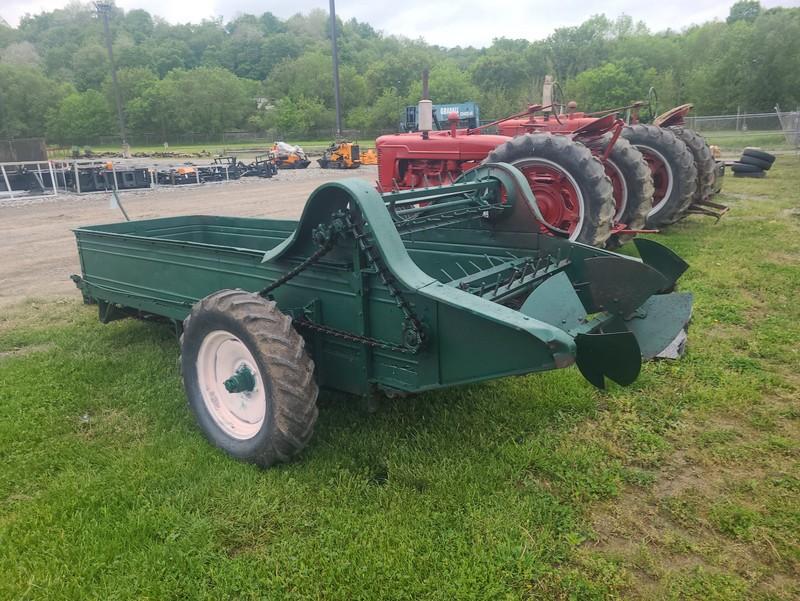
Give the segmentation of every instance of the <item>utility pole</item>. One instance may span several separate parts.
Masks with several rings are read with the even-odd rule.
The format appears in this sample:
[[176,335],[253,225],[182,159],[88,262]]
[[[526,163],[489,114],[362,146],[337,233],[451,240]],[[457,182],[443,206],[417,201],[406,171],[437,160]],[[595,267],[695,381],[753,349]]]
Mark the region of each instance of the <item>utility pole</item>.
[[121,98],[117,78],[116,69],[113,56],[112,45],[109,23],[109,15],[113,7],[111,3],[97,1],[95,5],[98,14],[102,17],[104,30],[105,42],[108,54],[111,72],[112,84],[118,116],[120,133],[122,143],[123,155],[127,159],[129,154],[124,117]]
[[329,0],[331,25],[331,37],[332,49],[333,71],[334,90],[336,119],[336,137],[341,138],[342,127],[340,93],[339,79],[338,58],[336,30],[335,0]]

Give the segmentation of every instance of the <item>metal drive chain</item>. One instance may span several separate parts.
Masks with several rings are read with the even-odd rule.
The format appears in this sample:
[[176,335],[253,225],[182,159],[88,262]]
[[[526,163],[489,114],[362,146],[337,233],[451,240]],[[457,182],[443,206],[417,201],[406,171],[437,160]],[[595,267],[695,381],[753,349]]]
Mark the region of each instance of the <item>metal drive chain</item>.
[[417,352],[425,341],[425,332],[420,320],[413,312],[410,304],[397,286],[394,278],[379,253],[369,241],[368,236],[363,230],[360,223],[353,222],[352,215],[348,213],[346,217],[346,221],[361,249],[367,257],[370,264],[375,267],[382,281],[387,288],[391,297],[395,300],[396,305],[400,308],[404,315],[403,348],[409,348],[413,352]]
[[329,252],[331,251],[335,243],[335,239],[331,237],[311,255],[270,285],[258,292],[259,296],[266,296],[271,292],[298,275],[303,271],[316,263]]
[[412,354],[416,353],[418,349],[414,349],[361,335],[353,334],[346,331],[322,325],[304,318],[293,320],[297,326],[306,328],[352,342],[357,342],[375,348],[408,354]]
[[[353,342],[358,342],[371,347],[398,352],[414,354],[420,350],[425,338],[424,328],[397,286],[393,277],[372,245],[367,241],[367,237],[362,228],[353,221],[351,215],[339,215],[356,240],[360,249],[366,256],[370,265],[374,267],[394,300],[405,316],[403,334],[404,344],[400,345],[322,325],[305,318],[295,319],[297,325]],[[286,283],[316,263],[332,250],[343,231],[340,227],[321,228],[314,231],[314,238],[320,247],[311,255],[270,285],[259,291],[259,295],[264,296]]]

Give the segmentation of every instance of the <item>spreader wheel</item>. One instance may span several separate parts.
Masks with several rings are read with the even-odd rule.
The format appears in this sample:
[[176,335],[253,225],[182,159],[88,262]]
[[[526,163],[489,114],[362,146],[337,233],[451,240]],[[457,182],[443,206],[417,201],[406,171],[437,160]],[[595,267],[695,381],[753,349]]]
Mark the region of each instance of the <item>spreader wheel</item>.
[[[647,216],[652,208],[654,189],[652,175],[648,165],[639,151],[625,139],[620,137],[616,141],[604,165],[612,184],[616,210],[614,219],[616,223],[624,224],[627,229],[639,230],[645,227]],[[629,233],[615,233],[609,239],[605,247],[612,249],[619,247],[632,239],[636,235]],[[595,143],[604,151],[613,137],[612,133],[607,133]]]
[[222,290],[200,300],[184,322],[184,331],[181,337],[181,368],[188,401],[205,436],[214,444],[239,459],[267,467],[275,463],[287,461],[302,450],[310,438],[318,415],[316,403],[318,388],[314,378],[314,364],[306,352],[303,339],[292,326],[291,319],[280,311],[275,304],[255,294],[239,290]]
[[684,211],[691,203],[696,187],[697,171],[694,164],[694,158],[688,147],[671,130],[651,125],[637,124],[624,127],[621,135],[641,152],[651,171],[655,190],[653,198],[653,207],[647,217],[647,227],[660,227],[674,223],[684,215]]
[[486,159],[485,163],[505,162],[514,165],[523,173],[530,184],[538,205],[547,224],[541,227],[542,232],[566,237],[570,240],[602,247],[610,236],[615,209],[612,186],[600,161],[595,158],[587,147],[564,136],[541,133],[519,136],[496,148]]

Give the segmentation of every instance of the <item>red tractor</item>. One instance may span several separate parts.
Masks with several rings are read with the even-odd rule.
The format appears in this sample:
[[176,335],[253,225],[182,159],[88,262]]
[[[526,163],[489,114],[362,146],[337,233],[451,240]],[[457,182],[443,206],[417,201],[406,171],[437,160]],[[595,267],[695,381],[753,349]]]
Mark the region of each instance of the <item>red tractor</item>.
[[[645,102],[637,102],[625,107],[594,113],[577,112],[570,106],[566,115],[554,115],[537,116],[532,112],[525,118],[515,118],[501,121],[496,125],[500,134],[513,136],[533,132],[548,132],[560,134],[573,134],[593,123],[600,122],[624,110],[632,110],[631,124],[622,126],[621,136],[640,152],[650,169],[654,187],[652,207],[647,213],[646,227],[657,228],[672,224],[689,213],[707,214],[718,218],[728,210],[726,206],[711,202],[711,198],[719,188],[719,179],[724,173],[724,166],[715,160],[709,147],[699,134],[685,127],[685,117],[692,107],[691,103],[682,105],[654,118],[651,125],[638,123],[638,110]],[[620,191],[621,178],[613,173],[613,168],[606,163],[606,170],[614,185],[618,208],[621,198],[629,196],[630,191]],[[651,89],[648,101],[652,118],[654,116],[655,92]],[[620,215],[617,219],[633,223],[633,227],[641,227],[634,218]]]
[[[379,157],[379,185],[383,191],[440,185],[483,163],[507,162],[521,170],[528,180],[546,223],[541,224],[543,231],[595,246],[618,246],[644,226],[646,215],[650,211],[653,186],[649,171],[639,152],[619,136],[623,123],[612,116],[591,120],[569,131],[516,131],[514,124],[503,130],[504,123],[514,123],[518,115],[474,129],[457,129],[457,115],[451,115],[448,130],[430,131],[422,127],[422,132],[381,136],[377,141]],[[505,135],[485,135],[481,131],[496,124]],[[544,107],[533,105],[523,115],[532,115]]]
[[568,136],[586,146],[600,160],[611,183],[615,205],[614,224],[608,246],[618,246],[630,239],[638,232],[642,232],[653,206],[654,186],[651,172],[641,152],[621,135],[626,124],[612,113],[600,118],[585,118],[580,112],[563,115],[545,113],[544,117],[537,117],[536,113],[544,108],[539,105],[529,106],[525,114],[516,115],[486,126],[496,125],[498,132],[502,135],[514,137],[537,133],[547,133]]

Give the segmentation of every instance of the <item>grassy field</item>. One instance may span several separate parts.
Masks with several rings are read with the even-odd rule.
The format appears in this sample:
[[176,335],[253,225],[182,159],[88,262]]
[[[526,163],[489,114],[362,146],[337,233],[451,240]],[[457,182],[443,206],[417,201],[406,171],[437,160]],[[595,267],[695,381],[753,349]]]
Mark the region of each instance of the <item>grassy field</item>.
[[93,311],[76,300],[31,302],[0,312],[0,599],[536,599],[793,600],[800,594],[800,160],[781,157],[766,179],[727,179],[721,201],[733,207],[721,223],[693,216],[659,238],[691,262],[680,288],[696,294],[688,355],[679,362],[649,363],[633,387],[596,391],[573,368],[381,403],[374,413],[347,398],[323,398],[315,438],[297,463],[265,471],[233,461],[205,443],[186,407],[176,362],[178,347],[168,328],[130,320],[100,326]]
[[[782,133],[773,131],[755,131],[747,132],[723,131],[721,132],[702,132],[709,144],[716,144],[724,153],[739,153],[744,148],[750,146],[762,148],[766,150],[791,150]],[[169,146],[168,152],[193,154],[207,151],[213,155],[262,152],[272,146],[270,142],[241,142],[237,143],[195,144]],[[307,153],[322,153],[333,140],[312,140],[310,141],[289,141],[290,144],[300,145]],[[136,146],[131,148],[131,153],[157,153],[165,151],[162,145],[155,146]],[[55,160],[69,158],[70,148],[49,150],[50,158]],[[92,146],[91,150],[96,154],[120,152],[120,146]],[[363,148],[374,147],[374,139],[359,140]]]
[[741,132],[730,131],[726,132],[701,132],[709,144],[718,145],[723,152],[741,152],[742,149],[749,146],[762,148],[768,150],[791,150],[783,133],[779,131],[761,131]]

